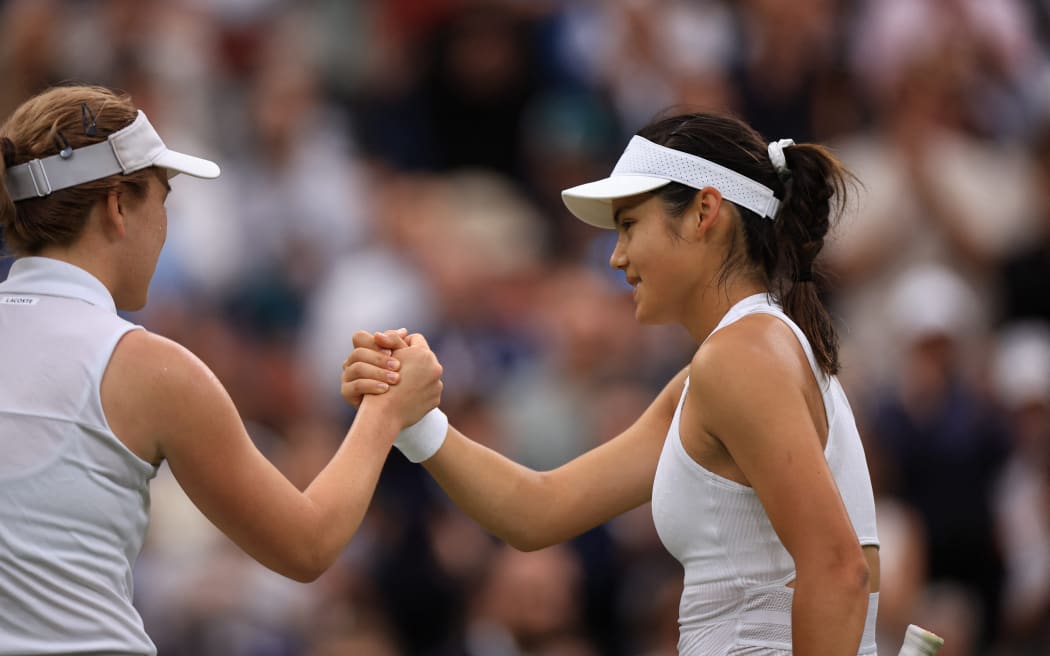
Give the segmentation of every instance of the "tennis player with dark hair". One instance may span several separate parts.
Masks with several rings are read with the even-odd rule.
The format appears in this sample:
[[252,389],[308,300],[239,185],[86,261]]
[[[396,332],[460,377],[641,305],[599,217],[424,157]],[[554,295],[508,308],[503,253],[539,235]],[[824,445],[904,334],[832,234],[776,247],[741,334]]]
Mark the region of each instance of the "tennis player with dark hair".
[[0,557],[0,654],[156,654],[132,602],[132,568],[148,528],[149,482],[164,459],[191,500],[242,549],[269,568],[297,580],[311,581],[331,565],[359,527],[395,435],[438,405],[441,368],[421,337],[409,337],[415,346],[398,351],[400,383],[387,394],[367,398],[335,456],[303,493],[293,486],[253,445],[225,388],[198,358],[177,344],[123,320],[116,311],[142,309],[166,234],[168,179],[179,172],[212,179],[220,174],[215,163],[169,150],[130,98],[100,87],[74,86],[53,88],[23,103],[0,128],[3,157],[0,220],[6,246],[18,257],[0,291]]
[[[839,365],[835,332],[819,296],[815,261],[852,178],[824,147],[781,140],[767,145],[751,127],[731,117],[692,113],[657,120],[631,139],[610,177],[563,191],[565,205],[584,222],[619,233],[610,266],[623,271],[634,292],[637,319],[645,323],[679,323],[700,344],[691,362],[670,381],[643,415],[622,434],[551,472],[537,472],[517,464],[451,429],[438,409],[431,412],[394,442],[411,460],[421,462],[459,507],[494,534],[521,549],[538,549],[570,538],[650,500],[656,528],[665,546],[684,565],[684,590],[680,605],[680,653],[692,655],[749,654],[841,655],[874,654],[879,566],[873,495],[865,457],[850,407],[836,376]],[[343,394],[352,405],[379,393],[388,351],[398,355],[403,342],[396,333],[359,333],[344,372]]]

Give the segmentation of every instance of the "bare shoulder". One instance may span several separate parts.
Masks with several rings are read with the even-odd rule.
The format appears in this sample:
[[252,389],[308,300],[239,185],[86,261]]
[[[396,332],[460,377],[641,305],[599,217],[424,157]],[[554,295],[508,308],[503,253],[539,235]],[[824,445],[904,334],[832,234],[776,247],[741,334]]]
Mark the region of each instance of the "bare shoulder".
[[804,350],[790,327],[774,315],[754,314],[743,318],[712,335],[698,350],[690,364],[689,371],[692,392],[689,402],[703,422],[703,429],[723,440],[728,436],[743,434],[741,423],[778,421],[783,417],[789,415],[795,406],[806,409],[806,390],[813,386],[812,375]]
[[113,432],[131,450],[143,459],[156,464],[164,457],[165,445],[195,417],[222,412],[231,402],[222,385],[207,366],[193,353],[174,341],[146,330],[136,330],[126,333],[115,349],[102,381],[101,393],[104,412]]
[[115,351],[111,366],[119,367],[126,385],[134,385],[135,389],[124,389],[125,393],[139,402],[144,410],[152,413],[157,419],[166,416],[174,425],[184,423],[189,414],[217,412],[232,404],[225,388],[208,366],[187,348],[168,338],[143,330],[128,334]]
[[744,317],[710,336],[694,355],[689,367],[691,385],[706,385],[721,386],[736,379],[771,380],[779,382],[803,382],[809,373],[809,367],[805,352],[791,328],[776,316],[768,314],[753,314]]
[[145,330],[135,330],[126,334],[117,345],[110,362],[110,369],[129,381],[146,388],[142,392],[170,390],[174,386],[200,383],[215,378],[209,368],[193,353],[175,341]]

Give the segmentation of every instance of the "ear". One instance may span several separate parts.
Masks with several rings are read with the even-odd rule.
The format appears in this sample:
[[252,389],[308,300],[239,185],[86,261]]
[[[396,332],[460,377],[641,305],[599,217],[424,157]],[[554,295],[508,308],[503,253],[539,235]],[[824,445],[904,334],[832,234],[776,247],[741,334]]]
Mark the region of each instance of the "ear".
[[700,190],[694,197],[693,204],[690,210],[690,218],[693,223],[688,227],[697,238],[705,236],[720,223],[721,210],[723,205],[723,198],[720,192],[715,188],[708,186]]
[[102,221],[104,232],[110,239],[115,241],[122,239],[126,236],[127,226],[127,218],[125,212],[125,208],[118,191],[114,190],[108,193],[102,204]]

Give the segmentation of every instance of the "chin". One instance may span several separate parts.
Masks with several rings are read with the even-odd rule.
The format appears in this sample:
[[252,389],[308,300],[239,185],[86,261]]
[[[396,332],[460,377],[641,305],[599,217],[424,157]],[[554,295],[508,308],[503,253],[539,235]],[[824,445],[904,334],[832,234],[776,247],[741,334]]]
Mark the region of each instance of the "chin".
[[664,316],[646,310],[641,306],[635,307],[635,318],[638,323],[644,325],[662,325],[673,324],[677,322],[676,318],[668,316]]
[[649,313],[648,313],[641,307],[637,307],[635,311],[635,318],[638,323],[644,325],[657,325],[663,322]]

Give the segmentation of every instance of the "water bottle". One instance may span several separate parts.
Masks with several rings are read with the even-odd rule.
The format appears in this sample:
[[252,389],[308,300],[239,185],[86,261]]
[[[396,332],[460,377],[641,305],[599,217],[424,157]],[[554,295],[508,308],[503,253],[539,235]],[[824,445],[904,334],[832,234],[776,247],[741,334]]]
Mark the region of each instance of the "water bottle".
[[943,644],[944,640],[935,634],[916,625],[910,624],[907,628],[905,638],[900,650],[897,656],[934,656]]

